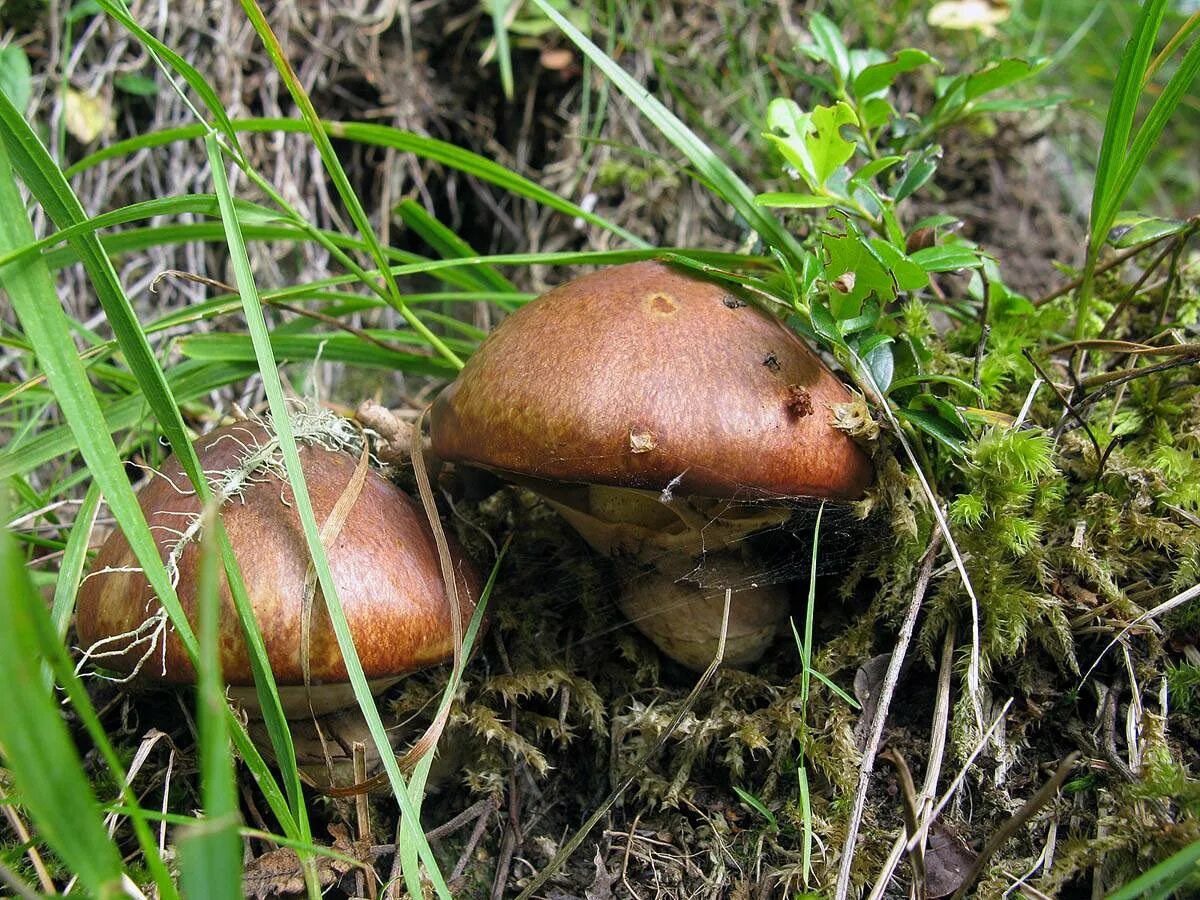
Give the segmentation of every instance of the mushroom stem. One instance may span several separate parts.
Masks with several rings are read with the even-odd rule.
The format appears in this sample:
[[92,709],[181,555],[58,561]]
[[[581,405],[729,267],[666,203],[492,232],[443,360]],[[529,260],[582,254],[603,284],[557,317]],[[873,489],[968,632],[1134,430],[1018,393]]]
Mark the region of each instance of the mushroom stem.
[[[618,603],[626,617],[666,655],[695,671],[703,671],[712,661],[719,645],[726,588],[697,585],[650,569],[623,579]],[[722,664],[733,667],[749,666],[760,658],[773,641],[788,611],[788,595],[780,585],[751,585],[732,593],[725,648]]]
[[732,548],[749,535],[784,523],[792,512],[785,508],[675,497],[665,502],[654,492],[594,485],[581,489],[531,485],[594,549],[617,560],[620,608],[636,627],[670,657],[693,670],[702,670],[711,662],[719,642],[725,589],[729,586],[733,591],[724,665],[738,667],[755,663],[771,644],[788,611],[788,593],[780,586],[754,584],[747,560]]

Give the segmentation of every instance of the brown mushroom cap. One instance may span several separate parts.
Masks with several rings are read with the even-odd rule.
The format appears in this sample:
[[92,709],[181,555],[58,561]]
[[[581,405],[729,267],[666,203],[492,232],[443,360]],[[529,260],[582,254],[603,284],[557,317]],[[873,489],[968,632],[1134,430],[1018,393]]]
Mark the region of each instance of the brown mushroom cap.
[[[435,543],[424,513],[400,490],[374,471],[368,471],[359,495],[327,556],[360,661],[369,680],[388,679],[445,660],[452,654],[453,639],[448,598]],[[227,501],[220,511],[264,639],[270,664],[279,685],[302,685],[301,618],[309,554],[289,484],[272,474],[258,472],[241,496]],[[107,539],[79,593],[77,627],[84,648],[102,639],[133,632],[160,607],[123,534],[117,531]],[[140,492],[139,502],[166,561],[172,545],[202,507],[174,455]],[[357,462],[348,453],[301,445],[300,456],[317,522],[323,524],[351,480]],[[267,434],[261,426],[243,423],[215,430],[196,444],[202,468],[209,473],[233,470]],[[319,590],[312,607],[309,661],[312,685],[347,682],[347,671]],[[224,679],[231,685],[253,685],[249,658],[227,583],[221,575],[221,648]],[[165,659],[161,646],[140,669],[140,677],[184,684],[195,680],[193,668],[173,628],[166,638]],[[178,596],[190,622],[196,623],[198,543],[190,541],[179,558]],[[452,538],[448,537],[459,578],[458,588],[464,626],[479,595],[480,580]],[[101,661],[108,668],[130,672],[145,653],[145,644]]]
[[830,405],[851,400],[850,393],[793,331],[721,286],[656,262],[642,262],[599,270],[547,292],[503,321],[434,404],[430,426],[434,450],[443,458],[546,480],[604,484],[724,498],[812,497],[857,498],[873,477],[868,455],[831,424]]

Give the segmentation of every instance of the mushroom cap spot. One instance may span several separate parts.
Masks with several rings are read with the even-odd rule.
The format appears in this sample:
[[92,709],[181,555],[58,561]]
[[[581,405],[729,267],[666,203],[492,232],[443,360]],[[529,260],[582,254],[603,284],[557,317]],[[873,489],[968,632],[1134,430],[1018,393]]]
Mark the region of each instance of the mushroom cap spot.
[[647,303],[651,311],[663,315],[670,315],[678,309],[678,304],[670,294],[663,292],[656,292],[649,295],[647,299]]
[[[359,658],[368,680],[395,676],[443,661],[453,654],[453,638],[449,600],[434,539],[423,511],[392,483],[370,469],[344,524],[326,555]],[[227,500],[219,512],[241,571],[275,677],[280,685],[303,684],[301,622],[309,553],[289,484],[272,474],[259,473],[240,496]],[[159,609],[159,602],[142,572],[103,572],[107,568],[139,566],[123,533],[114,530],[103,546],[79,592],[77,626],[81,645],[133,631]],[[178,460],[172,455],[139,493],[139,502],[165,562],[178,535],[202,509]],[[348,453],[301,445],[300,457],[317,522],[323,524],[351,480],[357,463]],[[203,471],[211,473],[237,468],[249,448],[263,444],[267,433],[261,426],[243,423],[221,428],[201,438],[195,445]],[[346,682],[349,678],[319,587],[312,604],[309,659],[311,684]],[[223,676],[230,685],[253,685],[248,652],[223,571],[220,586],[220,647]],[[178,683],[193,682],[196,674],[173,627],[166,636],[165,665],[162,644],[140,669],[140,677]],[[178,598],[193,628],[197,620],[199,544],[193,539],[179,557]],[[465,624],[480,593],[480,579],[451,535],[447,535],[458,579],[459,602]],[[121,656],[103,659],[104,667],[130,672],[146,650],[143,643]]]
[[[441,458],[542,479],[662,490],[678,478],[677,493],[723,498],[816,497],[847,499],[859,497],[873,476],[869,458],[850,438],[833,427],[830,405],[850,401],[850,392],[795,333],[754,305],[731,305],[729,289],[654,261],[605,268],[549,291],[503,321],[434,404],[430,425],[434,449]],[[796,389],[807,391],[812,414],[796,415]],[[631,426],[654,436],[654,453],[631,437]],[[654,297],[669,297],[676,307],[669,316],[652,309]],[[779,368],[762,364],[771,355]]]

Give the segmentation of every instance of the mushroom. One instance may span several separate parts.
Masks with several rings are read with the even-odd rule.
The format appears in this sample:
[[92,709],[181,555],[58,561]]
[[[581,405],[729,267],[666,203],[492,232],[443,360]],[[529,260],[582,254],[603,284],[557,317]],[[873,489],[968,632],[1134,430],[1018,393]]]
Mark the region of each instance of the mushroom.
[[[318,595],[312,602],[306,652],[303,623],[309,551],[271,433],[262,425],[243,422],[214,430],[195,444],[202,469],[228,497],[219,511],[245,583],[287,716],[320,715],[354,704],[353,688],[324,603]],[[359,660],[376,695],[406,674],[445,661],[454,652],[450,604],[434,538],[422,510],[392,483],[370,469],[327,555]],[[78,595],[77,632],[91,660],[143,682],[192,683],[196,675],[177,635],[168,627],[160,606],[124,535],[117,531],[107,539]],[[139,493],[139,502],[176,584],[180,603],[190,622],[197,616],[198,518],[202,506],[174,455]],[[353,479],[357,463],[349,453],[314,442],[300,446],[300,458],[317,521],[325,522]],[[226,581],[221,577],[221,667],[233,700],[241,701],[252,716],[259,714],[248,653]],[[479,578],[449,535],[463,622],[469,620],[479,593]],[[307,651],[309,685],[304,684],[304,659]]]
[[780,586],[756,583],[742,558],[745,536],[787,521],[794,498],[846,500],[859,497],[873,477],[868,455],[832,424],[830,406],[852,400],[850,392],[792,330],[730,289],[655,261],[598,270],[546,293],[503,321],[434,404],[431,419],[431,445],[441,459],[493,470],[543,495],[597,550],[617,558],[621,585],[619,602],[637,626],[667,654],[694,669],[711,662],[720,633],[725,589],[734,590],[725,662],[743,666],[761,657],[787,612],[787,597]]

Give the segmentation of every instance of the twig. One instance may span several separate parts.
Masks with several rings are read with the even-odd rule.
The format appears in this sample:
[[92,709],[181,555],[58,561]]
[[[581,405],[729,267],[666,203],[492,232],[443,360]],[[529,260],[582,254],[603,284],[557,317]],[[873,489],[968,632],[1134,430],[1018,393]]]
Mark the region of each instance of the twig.
[[1144,621],[1151,620],[1188,602],[1200,595],[1200,583],[1187,589],[1168,600],[1141,614],[1123,628],[1101,652],[1082,677],[1078,687],[1082,688],[1092,673],[1109,650],[1116,646],[1127,633]]
[[[43,893],[48,894],[56,893],[57,889],[53,880],[45,866],[36,845],[14,806],[4,803],[3,810],[20,843],[27,847],[26,853],[37,876]],[[13,883],[13,889],[20,892],[19,888]],[[25,887],[22,881],[20,887]]]
[[858,786],[844,843],[834,895],[837,900],[845,900],[849,892],[851,870],[857,838],[876,756],[899,675],[932,574],[934,561],[942,541],[942,531],[935,530],[923,558],[911,599],[879,692],[875,716],[859,770]]
[[482,837],[491,817],[499,807],[494,797],[489,799],[484,801],[487,805],[479,814],[471,834],[451,874],[452,881],[462,876],[465,871],[466,867]]
[[[918,799],[916,794],[911,772],[904,759],[894,748],[888,748],[879,754],[879,758],[890,763],[896,770],[900,784],[906,835],[910,840],[917,832]],[[925,872],[923,848],[918,842],[909,856],[913,877],[913,888],[916,897],[925,897]]]
[[977,743],[955,777],[940,798],[927,819],[921,825],[916,836],[907,842],[906,849],[910,850],[919,843],[925,840],[931,827],[950,800],[958,790],[971,767],[1012,705],[1011,697],[1005,703]]
[[477,821],[481,816],[490,815],[498,807],[494,798],[489,797],[478,801],[446,822],[424,833],[430,843],[440,840],[456,831],[469,822]]
[[595,826],[639,775],[653,755],[659,752],[690,710],[721,664],[725,650],[732,591],[726,588],[723,611],[722,624],[717,647],[714,657],[666,728],[657,740],[644,750],[631,769],[616,787],[521,893],[516,900],[529,900],[569,858]]
[[[923,818],[931,812],[943,763],[949,722],[951,687],[954,665],[955,633],[953,628],[948,628],[945,636],[938,674],[938,682],[932,723],[927,767],[924,781],[917,804]],[[901,858],[911,835],[901,835],[896,840],[867,900],[878,900],[882,897]],[[924,846],[923,840],[914,845],[914,851]]]
[[497,856],[498,860],[491,893],[492,900],[502,900],[512,861],[521,840],[520,816],[521,798],[516,775],[519,762],[514,751],[514,764],[509,773],[508,812],[506,824]]
[[[1099,275],[1119,266],[1160,241],[1172,236],[1169,234],[1158,237],[1119,253],[1105,262],[1097,265],[1094,271],[1094,275]],[[1041,306],[1078,288],[1083,284],[1084,278],[1080,276],[1054,290],[1050,293],[1042,296],[1033,301],[1034,306]]]
[[1124,311],[1150,276],[1183,241],[1178,238],[1170,242],[1142,273],[1115,308],[1106,321],[1102,329],[1101,334],[1107,334]]
[[1033,797],[1026,801],[1018,811],[1005,821],[988,841],[953,896],[952,900],[962,900],[969,888],[973,886],[992,856],[1031,818],[1052,799],[1071,772],[1081,755],[1079,751],[1074,751],[1062,760],[1054,772]]
[[[1094,447],[1098,464],[1097,481],[1102,473],[1102,461],[1106,458],[1106,454],[1101,448],[1098,441],[1087,422],[1063,391],[1058,388],[1034,358],[1029,348],[1023,348],[1022,353],[1045,383],[1049,384],[1059,398],[1069,416],[1075,419],[1084,430]],[[1059,430],[1063,427],[1060,421]]]

